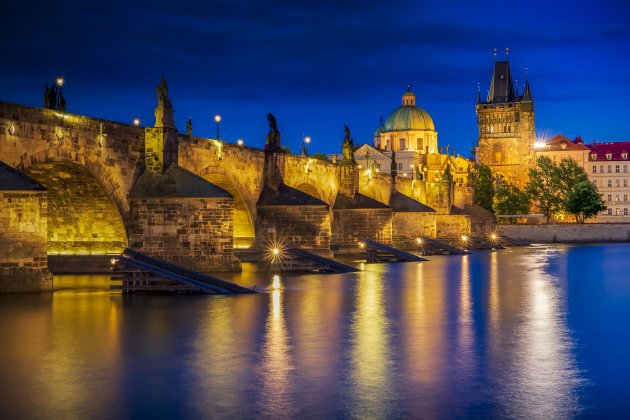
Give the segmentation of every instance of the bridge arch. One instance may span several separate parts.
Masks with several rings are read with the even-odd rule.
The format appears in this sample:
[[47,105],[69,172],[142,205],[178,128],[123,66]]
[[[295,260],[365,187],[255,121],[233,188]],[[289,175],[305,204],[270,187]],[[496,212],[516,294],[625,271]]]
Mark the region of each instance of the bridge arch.
[[256,203],[257,197],[248,196],[247,191],[229,172],[223,171],[219,167],[213,166],[204,169],[198,175],[229,192],[233,196],[234,202],[234,222],[233,239],[235,248],[249,248],[254,244],[255,236]]
[[40,156],[30,160],[29,165],[22,171],[48,189],[48,254],[77,255],[90,255],[120,253],[128,244],[127,233],[123,217],[114,199],[88,165],[84,165],[75,160],[64,159],[46,154],[46,159],[39,160]]

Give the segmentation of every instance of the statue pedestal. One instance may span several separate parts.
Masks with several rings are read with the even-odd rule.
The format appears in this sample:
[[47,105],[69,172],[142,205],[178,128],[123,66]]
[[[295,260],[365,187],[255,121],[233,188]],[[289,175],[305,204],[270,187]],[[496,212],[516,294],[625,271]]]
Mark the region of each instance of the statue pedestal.
[[156,121],[155,123],[155,127],[175,128],[174,119],[174,110],[171,108],[158,107],[154,109],[154,113]]

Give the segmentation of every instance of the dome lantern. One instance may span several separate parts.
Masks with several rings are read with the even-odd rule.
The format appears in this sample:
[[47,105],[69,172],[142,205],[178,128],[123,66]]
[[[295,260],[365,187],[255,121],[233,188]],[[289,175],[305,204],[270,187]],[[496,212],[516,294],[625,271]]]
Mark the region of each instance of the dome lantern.
[[415,94],[410,90],[410,86],[408,84],[408,88],[407,91],[403,94],[402,99],[402,105],[405,106],[414,106],[416,105]]

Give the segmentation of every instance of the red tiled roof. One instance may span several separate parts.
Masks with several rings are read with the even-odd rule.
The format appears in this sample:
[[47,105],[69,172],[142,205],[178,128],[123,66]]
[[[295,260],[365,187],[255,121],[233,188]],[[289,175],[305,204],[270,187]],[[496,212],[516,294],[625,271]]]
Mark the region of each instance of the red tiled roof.
[[[562,135],[558,134],[548,141],[546,142],[546,146],[545,150],[583,150],[587,150],[583,143],[579,143],[570,140],[566,137]],[[563,142],[566,148],[562,149]]]
[[[589,161],[609,161],[607,154],[612,154],[610,161],[629,161],[628,156],[630,153],[630,142],[626,141],[622,142],[597,143],[588,145],[585,146],[590,150],[589,157]],[[622,159],[622,154],[626,153],[626,159]],[[595,158],[593,158],[593,153],[597,154]]]

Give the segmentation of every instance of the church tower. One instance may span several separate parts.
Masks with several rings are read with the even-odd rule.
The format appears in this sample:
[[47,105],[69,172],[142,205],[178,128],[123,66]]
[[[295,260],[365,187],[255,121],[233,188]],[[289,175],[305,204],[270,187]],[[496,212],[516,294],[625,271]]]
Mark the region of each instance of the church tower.
[[535,122],[534,113],[534,104],[527,76],[522,96],[518,94],[518,89],[513,82],[509,61],[505,61],[495,61],[491,82],[486,101],[482,100],[480,91],[478,91],[476,110],[478,129],[478,142],[475,152],[476,162],[489,166],[494,175],[505,179],[522,188],[527,181],[527,171],[534,163]]

